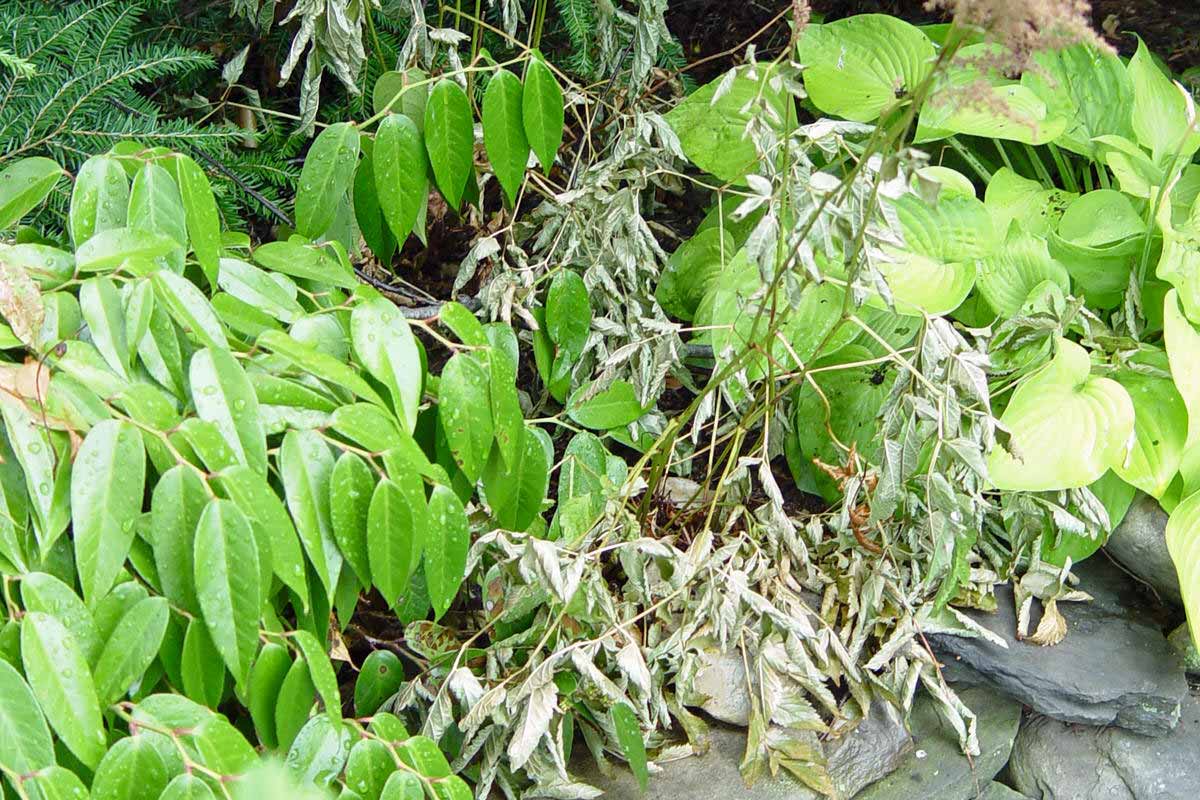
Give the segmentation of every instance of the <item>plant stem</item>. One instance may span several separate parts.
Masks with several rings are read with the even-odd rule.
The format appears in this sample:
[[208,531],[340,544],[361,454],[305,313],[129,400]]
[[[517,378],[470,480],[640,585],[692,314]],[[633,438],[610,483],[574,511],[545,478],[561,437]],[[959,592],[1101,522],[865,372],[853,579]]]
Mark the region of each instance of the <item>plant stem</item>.
[[949,144],[955,151],[976,173],[985,184],[991,181],[992,174],[983,164],[974,153],[973,153],[956,138],[952,136],[948,140]]
[[1066,159],[1056,145],[1049,143],[1048,148],[1055,161],[1059,174],[1065,188],[1076,193],[1079,189],[1079,186],[1071,169]]
[[1055,188],[1055,184],[1046,167],[1035,147],[1025,143],[1025,149],[1027,154],[1036,173],[1037,173],[1045,188],[1050,189]]

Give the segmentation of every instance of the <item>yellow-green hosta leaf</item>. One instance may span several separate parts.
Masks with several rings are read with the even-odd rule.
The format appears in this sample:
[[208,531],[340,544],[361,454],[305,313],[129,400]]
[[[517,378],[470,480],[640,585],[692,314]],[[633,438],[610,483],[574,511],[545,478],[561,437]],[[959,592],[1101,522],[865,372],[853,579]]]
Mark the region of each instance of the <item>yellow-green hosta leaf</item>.
[[[1045,103],[1029,88],[1011,81],[988,79],[986,89],[979,88],[979,81],[983,80],[977,68],[952,68],[951,74],[936,87],[921,109],[915,141],[919,143],[961,134],[1016,141],[1028,144],[1044,144],[1056,138],[1066,130],[1067,120],[1060,116],[1052,116]],[[979,58],[979,52],[991,49],[993,45],[981,44],[965,48],[959,54],[965,58]]]
[[1021,84],[1030,88],[1045,104],[1049,115],[1066,120],[1066,128],[1054,140],[1055,144],[1075,153],[1097,160],[1097,147],[1093,139],[1098,136],[1111,135],[1133,138],[1130,109],[1133,103],[1133,87],[1124,65],[1115,52],[1081,43],[1064,48],[1048,48],[1033,55],[1038,68],[1025,70],[1020,79]]
[[1056,229],[1059,219],[1072,199],[1078,195],[1059,189],[1046,189],[1039,182],[1023,177],[1007,167],[1003,167],[994,173],[985,190],[984,204],[993,219],[995,231],[1005,236],[1014,220],[1018,221],[1024,230],[1039,236],[1044,236],[1052,229]]
[[1200,198],[1194,200],[1186,220],[1176,228],[1171,219],[1171,204],[1168,197],[1162,197],[1157,214],[1157,220],[1163,235],[1162,253],[1156,269],[1156,276],[1174,286],[1186,316],[1194,322],[1200,319]]
[[887,108],[912,91],[926,78],[932,68],[935,55],[934,45],[925,34],[911,24],[890,15],[864,14],[806,28],[798,44],[798,57],[804,68],[804,83],[812,102],[823,112],[859,122],[872,122]]
[[1048,365],[1019,384],[1000,420],[1011,433],[1010,451],[997,445],[989,455],[988,468],[993,483],[997,489],[1039,491],[1084,487],[1100,478],[1108,469],[1124,462],[1134,429],[1135,409],[1127,391],[1113,379],[1090,376],[1090,361],[1087,351],[1069,340],[1058,339],[1058,351]]
[[1200,487],[1200,335],[1181,310],[1177,290],[1169,290],[1164,299],[1164,335],[1168,359],[1173,379],[1188,413],[1188,430],[1182,463],[1180,467],[1185,493],[1191,493]]
[[[958,307],[968,295],[976,280],[976,269],[973,263],[944,263],[915,253],[891,250],[889,255],[896,260],[877,264],[888,286],[896,312],[900,314],[913,315],[927,314],[936,316],[948,313]],[[876,307],[887,308],[887,303],[876,295],[871,301]]]
[[1066,294],[1070,292],[1070,277],[1065,267],[1051,257],[1045,239],[1023,231],[1014,227],[1004,245],[988,257],[978,262],[978,286],[980,294],[993,310],[1006,317],[1016,316],[1033,289],[1045,281],[1050,281]]
[[1171,511],[1165,533],[1166,543],[1178,575],[1186,613],[1193,641],[1200,641],[1200,493],[1192,493]]
[[1178,156],[1185,164],[1200,147],[1200,130],[1196,126],[1196,110],[1190,93],[1182,86],[1169,78],[1158,66],[1144,43],[1139,38],[1137,51],[1126,66],[1133,86],[1132,126],[1139,144],[1151,151],[1155,162],[1161,164],[1173,156]]
[[1157,498],[1162,497],[1178,473],[1183,457],[1188,431],[1188,411],[1172,379],[1139,373],[1126,369],[1118,372],[1114,377],[1128,392],[1135,408],[1135,437],[1128,457],[1123,463],[1113,465],[1113,471],[1128,483]]

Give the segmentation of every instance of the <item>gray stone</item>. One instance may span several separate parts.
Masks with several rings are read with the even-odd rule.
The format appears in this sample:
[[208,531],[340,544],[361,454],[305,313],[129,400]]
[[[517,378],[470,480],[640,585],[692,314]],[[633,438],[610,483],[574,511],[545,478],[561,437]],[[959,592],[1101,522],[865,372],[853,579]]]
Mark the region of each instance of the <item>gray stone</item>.
[[916,748],[891,775],[867,787],[855,800],[973,800],[980,797],[992,797],[986,792],[995,791],[989,784],[1008,761],[1017,732],[1021,714],[1021,706],[1000,693],[981,688],[969,688],[959,691],[960,698],[978,716],[978,736],[981,752],[972,762],[961,753],[956,734],[940,715],[932,701],[924,697],[915,704],[909,721]]
[[1007,649],[980,638],[937,635],[929,638],[949,680],[988,686],[1005,692],[1040,713],[1063,721],[1097,725],[1115,724],[1146,735],[1161,735],[1173,730],[1179,719],[1179,705],[1188,690],[1181,659],[1157,626],[1148,621],[1151,614],[1133,582],[1105,558],[1091,558],[1077,569],[1082,588],[1095,596],[1095,602],[1058,604],[1069,628],[1063,642],[1047,648],[1016,640],[1016,619],[1011,585],[996,586],[997,613],[970,612],[974,619],[1007,642]]
[[1184,704],[1180,725],[1166,737],[1144,737],[1116,727],[1102,729],[1064,724],[1046,717],[1034,715],[1023,724],[1011,760],[1009,771],[1012,782],[1023,793],[1039,800],[1193,800],[1200,792],[1200,690],[1193,690]]
[[685,672],[693,676],[690,681],[680,683],[680,700],[686,705],[699,708],[717,720],[730,724],[744,727],[749,724],[751,712],[751,697],[743,657],[740,651],[723,652],[715,645],[690,654]]
[[1105,550],[1136,576],[1147,583],[1164,599],[1178,606],[1182,606],[1182,597],[1177,573],[1166,545],[1165,532],[1168,516],[1153,497],[1139,494],[1121,523],[1111,535],[1105,545]]
[[1020,793],[1001,783],[993,781],[979,796],[979,800],[1030,800],[1027,796]]
[[[617,768],[602,776],[589,755],[583,753],[573,765],[581,780],[604,790],[604,797],[610,800],[691,800],[695,798],[711,798],[723,800],[825,800],[782,770],[778,778],[765,777],[747,788],[739,771],[747,741],[745,731],[715,725],[710,731],[709,749],[705,754],[664,763],[651,775],[647,792],[643,795],[634,777],[627,769]],[[897,718],[879,706],[843,739],[823,744],[832,779],[840,797],[851,798],[866,785],[883,777],[896,767],[912,748],[912,739]]]
[[1187,623],[1183,623],[1168,636],[1168,640],[1183,660],[1185,671],[1190,675],[1200,676],[1200,653],[1192,640]]

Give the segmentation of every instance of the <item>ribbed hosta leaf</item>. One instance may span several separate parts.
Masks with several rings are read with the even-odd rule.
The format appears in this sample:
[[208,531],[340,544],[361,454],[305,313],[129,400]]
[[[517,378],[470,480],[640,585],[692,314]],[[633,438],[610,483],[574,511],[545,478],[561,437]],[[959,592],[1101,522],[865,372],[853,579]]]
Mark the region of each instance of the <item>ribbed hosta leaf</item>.
[[1179,577],[1181,591],[1193,642],[1200,641],[1200,493],[1194,493],[1181,502],[1171,513],[1166,530],[1166,543]]
[[998,489],[1040,491],[1083,487],[1100,478],[1108,469],[1124,462],[1134,427],[1135,412],[1133,403],[1125,389],[1113,379],[1090,376],[1090,358],[1082,346],[1060,338],[1056,355],[1046,367],[1023,381],[1015,391],[1000,421],[1012,432],[1010,451],[998,446],[990,453],[988,465],[993,483]]
[[1070,277],[1066,269],[1051,257],[1045,240],[1015,228],[1003,246],[987,258],[978,262],[978,287],[980,293],[991,308],[1001,315],[1013,316],[1018,313],[1032,289],[1045,281],[1051,281],[1066,293],[1070,291]]

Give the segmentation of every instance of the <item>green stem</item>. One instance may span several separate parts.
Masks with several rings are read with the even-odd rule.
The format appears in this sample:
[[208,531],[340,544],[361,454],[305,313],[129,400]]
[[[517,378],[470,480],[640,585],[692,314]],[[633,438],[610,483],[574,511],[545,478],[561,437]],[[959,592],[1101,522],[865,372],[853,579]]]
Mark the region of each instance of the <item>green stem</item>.
[[1066,159],[1058,147],[1052,143],[1049,143],[1048,148],[1054,160],[1064,187],[1070,191],[1078,192],[1079,186],[1071,169]]
[[1084,189],[1086,193],[1094,190],[1094,183],[1091,165],[1090,163],[1084,165],[1082,172]]
[[952,136],[947,140],[958,155],[964,159],[967,163],[976,173],[985,184],[991,181],[992,174],[983,164],[974,153],[973,153],[956,138]]
[[1011,171],[1016,172],[1001,139],[993,139],[993,142],[1002,160],[1007,168]]
[[1039,178],[1047,189],[1055,188],[1055,184],[1046,167],[1035,147],[1026,143],[1024,147],[1032,165]]
[[374,50],[382,71],[385,72],[389,69],[384,59],[383,52],[374,21],[370,6],[368,5],[365,10],[369,33],[372,41],[372,46]]
[[1111,182],[1109,178],[1107,170],[1103,164],[1097,164],[1097,173],[1101,187],[1105,189],[1111,189]]

